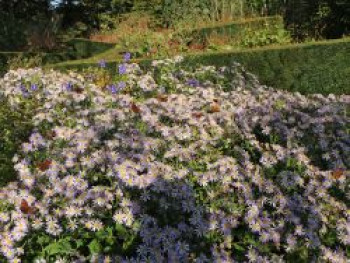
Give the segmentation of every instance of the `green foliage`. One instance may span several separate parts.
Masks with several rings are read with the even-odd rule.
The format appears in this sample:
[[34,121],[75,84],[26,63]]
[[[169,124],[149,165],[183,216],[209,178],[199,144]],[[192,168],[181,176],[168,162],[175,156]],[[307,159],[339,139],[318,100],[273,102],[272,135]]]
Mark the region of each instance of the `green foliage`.
[[19,54],[19,52],[0,52],[0,76],[1,76],[7,72],[8,66],[7,62],[11,57],[18,56]]
[[22,142],[26,140],[32,128],[32,124],[27,122],[29,118],[27,113],[19,110],[14,112],[10,107],[7,102],[4,98],[0,98],[0,162],[0,186],[4,186],[7,183],[16,179],[16,174],[13,167],[12,158],[17,151],[20,146]]
[[271,45],[278,44],[284,44],[289,43],[291,42],[289,34],[284,28],[278,25],[267,25],[266,27],[260,30],[252,30],[251,28],[247,28],[245,32],[241,41],[241,45],[244,47],[255,47]]
[[5,51],[11,51],[18,50],[24,46],[26,45],[26,38],[24,34],[23,33],[25,30],[24,24],[20,22],[12,15],[1,12],[1,6],[0,9],[0,17],[1,15],[0,24],[0,50]]
[[112,222],[109,225],[95,232],[88,232],[81,229],[77,229],[71,233],[60,235],[59,237],[55,238],[39,231],[32,234],[32,237],[23,241],[23,246],[26,250],[28,262],[34,262],[30,260],[42,258],[48,260],[49,263],[56,257],[66,257],[73,256],[83,251],[88,258],[97,254],[106,254],[123,253],[124,255],[128,255],[135,250],[135,246],[141,241],[137,233],[138,227],[138,223],[133,224],[132,229],[127,228],[123,225]]
[[69,52],[55,53],[31,52],[0,52],[0,76],[10,69],[23,68],[27,68],[46,65],[44,64],[56,63],[73,59],[78,57],[74,52]]
[[203,0],[163,0],[158,12],[158,16],[164,25],[173,25],[179,22],[179,21],[188,20],[198,21],[198,18],[207,19],[214,21],[231,20],[235,18],[240,18],[255,15],[272,15],[279,14],[283,4],[278,0],[265,1],[261,0]]
[[294,38],[299,41],[311,38],[339,38],[350,33],[350,2],[346,0],[317,0],[313,1],[301,0],[292,0],[287,2],[285,16],[286,25],[290,30]]
[[348,38],[343,40],[295,45],[285,47],[257,49],[250,51],[226,53],[213,53],[209,54],[188,56],[184,62],[191,65],[198,64],[225,66],[232,64],[233,60],[239,62],[250,71],[257,75],[260,81],[264,84],[277,88],[285,89],[291,91],[298,91],[305,94],[312,93],[318,93],[327,94],[331,93],[340,94],[350,94],[350,67],[348,54],[350,53],[350,42]]
[[16,51],[24,48],[27,44],[28,31],[29,27],[34,25],[40,23],[43,17],[49,17],[50,9],[49,11],[50,4],[50,0],[37,0],[33,1],[19,0],[8,0],[4,1],[0,1],[0,50],[5,51]]
[[8,67],[10,69],[27,68],[38,67],[42,65],[43,59],[43,55],[39,54],[36,54],[32,56],[26,56],[25,54],[21,53],[20,54],[16,56],[11,58],[7,61]]
[[38,51],[36,52],[44,51],[51,52],[58,49],[63,46],[60,39],[61,29],[61,17],[56,15],[49,17],[42,15],[36,19],[35,23],[28,25],[26,30],[27,40],[27,49],[31,51]]
[[199,17],[208,16],[210,11],[208,8],[209,2],[208,0],[202,1],[204,0],[164,0],[162,4],[161,11],[157,17],[162,21],[162,24],[168,26],[173,25],[181,21],[186,20],[195,20]]
[[273,25],[279,28],[283,27],[283,18],[280,16],[273,16],[269,17],[260,17],[244,21],[234,22],[212,26],[207,27],[203,27],[192,31],[193,32],[197,32],[204,37],[208,37],[212,34],[217,34],[222,36],[226,36],[228,35],[233,37],[238,35],[240,37],[247,29],[254,30],[259,30],[264,29],[272,25]]
[[108,50],[112,48],[114,46],[113,44],[98,42],[94,42],[86,39],[76,38],[71,40],[67,43],[67,45],[68,53],[75,59],[85,58],[90,57]]
[[[290,42],[290,37],[288,32],[284,28],[283,18],[280,16],[273,16],[269,17],[261,17],[241,22],[237,22],[211,27],[206,27],[193,31],[199,35],[196,39],[206,39],[210,46],[217,46],[216,49],[220,50],[221,47],[230,46],[231,49],[244,48],[249,48],[274,44],[285,44]],[[217,41],[218,45],[215,45]]]
[[71,237],[67,237],[58,240],[51,243],[42,250],[41,254],[44,255],[44,258],[49,258],[52,256],[60,255],[65,256],[63,255],[68,255],[72,254],[73,250],[71,245],[70,243],[72,239]]

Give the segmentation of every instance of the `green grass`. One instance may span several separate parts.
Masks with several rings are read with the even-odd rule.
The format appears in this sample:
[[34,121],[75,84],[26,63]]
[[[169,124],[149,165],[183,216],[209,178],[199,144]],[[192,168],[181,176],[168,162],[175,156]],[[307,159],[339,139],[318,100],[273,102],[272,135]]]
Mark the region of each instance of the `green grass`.
[[[257,75],[262,83],[279,89],[283,89],[291,91],[298,91],[304,94],[315,93],[327,94],[331,93],[338,94],[350,94],[350,38],[343,38],[345,39],[281,46],[258,48],[243,51],[223,52],[207,52],[203,54],[190,54],[185,56],[184,66],[195,66],[199,64],[221,66],[227,66],[235,62],[239,62],[249,71]],[[49,66],[58,69],[65,70],[70,69],[76,69],[80,70],[87,67],[96,66],[97,61],[96,57],[83,60],[71,61]],[[107,58],[108,66],[112,71],[119,62],[114,56],[109,61]],[[144,66],[149,65],[150,59],[143,60],[133,60]]]

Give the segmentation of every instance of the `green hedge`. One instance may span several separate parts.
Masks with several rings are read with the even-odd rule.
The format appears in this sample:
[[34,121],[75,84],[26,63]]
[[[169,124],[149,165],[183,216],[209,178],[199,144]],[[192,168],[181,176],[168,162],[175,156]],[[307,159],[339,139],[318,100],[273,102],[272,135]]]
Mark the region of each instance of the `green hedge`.
[[67,43],[69,51],[68,51],[70,55],[76,59],[87,58],[106,51],[114,47],[116,45],[115,44],[99,42],[92,41],[87,39],[83,39],[77,38],[71,40]]
[[[316,93],[327,94],[331,93],[338,94],[350,94],[350,38],[344,39],[303,44],[299,44],[277,47],[251,49],[246,51],[236,52],[221,52],[192,55],[185,57],[184,66],[195,66],[199,64],[221,66],[227,66],[235,62],[239,62],[249,71],[257,75],[261,83],[265,84],[272,87],[293,91],[298,91],[304,94]],[[75,69],[80,70],[87,67],[96,66],[96,62],[86,61],[72,61],[49,66],[60,70]],[[111,71],[115,69],[117,61],[110,61],[107,65]],[[149,59],[145,60],[134,60],[145,67],[150,63]]]
[[283,18],[280,16],[274,16],[272,17],[261,17],[241,22],[237,22],[206,27],[197,29],[192,31],[192,33],[197,35],[200,38],[204,38],[208,37],[213,34],[235,37],[239,38],[247,29],[254,30],[260,30],[265,28],[274,26],[276,28],[284,28]]
[[305,94],[310,93],[318,93],[327,94],[331,93],[340,94],[350,94],[350,38],[345,39],[303,44],[290,45],[281,47],[262,48],[238,52],[222,53],[209,53],[198,55],[193,55],[186,57],[185,63],[191,65],[201,64],[208,65],[224,66],[230,64],[234,61],[241,63],[247,70],[257,75],[261,83],[277,88],[293,91],[298,91]]

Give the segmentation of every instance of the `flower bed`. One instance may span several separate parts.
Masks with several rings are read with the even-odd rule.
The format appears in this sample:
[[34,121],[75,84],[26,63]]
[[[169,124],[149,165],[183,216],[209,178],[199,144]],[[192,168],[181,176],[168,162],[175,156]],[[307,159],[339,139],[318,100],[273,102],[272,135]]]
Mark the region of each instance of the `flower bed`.
[[181,59],[177,58],[173,60],[155,61],[148,72],[143,72],[137,64],[123,64],[118,66],[118,74],[111,80],[103,68],[82,76],[74,73],[44,72],[40,69],[10,71],[0,82],[1,90],[14,110],[32,109],[34,130],[28,141],[22,144],[22,149],[13,159],[19,180],[0,189],[0,262],[21,262],[82,262],[104,260],[135,262],[306,262],[316,261],[345,262],[350,255],[349,170],[350,161],[349,112],[350,96],[318,95],[307,96],[275,90],[259,84],[257,80],[238,65],[228,68],[200,67],[192,71],[184,71],[177,64]]

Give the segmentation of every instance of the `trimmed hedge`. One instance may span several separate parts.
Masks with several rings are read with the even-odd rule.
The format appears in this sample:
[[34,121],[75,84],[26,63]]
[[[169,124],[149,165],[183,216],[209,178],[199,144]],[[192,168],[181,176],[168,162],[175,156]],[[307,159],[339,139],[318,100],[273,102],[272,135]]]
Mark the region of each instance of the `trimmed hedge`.
[[279,47],[260,48],[247,51],[220,53],[210,53],[198,55],[193,55],[186,57],[185,63],[192,66],[198,64],[221,66],[229,65],[234,61],[241,63],[247,70],[257,75],[261,83],[277,88],[285,89],[291,91],[298,91],[303,94],[312,93],[316,93],[327,94],[331,93],[338,94],[350,94],[350,38],[345,39],[319,42],[312,43],[291,45]]
[[[246,51],[236,52],[217,52],[202,54],[190,55],[185,57],[184,65],[193,67],[199,64],[221,66],[227,66],[235,62],[239,62],[249,71],[257,75],[261,83],[273,87],[293,91],[298,91],[304,94],[316,93],[327,94],[331,93],[338,94],[350,94],[350,37],[345,39],[275,47],[251,49]],[[60,70],[74,69],[81,70],[84,68],[97,65],[96,63],[88,60],[72,61],[49,66]],[[115,70],[118,61],[108,61],[107,66],[111,71]],[[148,66],[151,60],[133,60],[139,63],[144,67]]]
[[106,51],[114,47],[115,45],[116,44],[107,43],[92,41],[88,39],[86,39],[76,38],[71,40],[67,43],[69,48],[70,48],[69,54],[76,59],[87,58]]
[[260,17],[245,21],[218,25],[201,28],[192,31],[192,33],[197,35],[202,38],[206,38],[213,34],[228,36],[235,37],[235,36],[240,37],[244,33],[246,29],[256,30],[260,30],[272,26],[279,27],[283,28],[284,26],[283,17],[279,16],[273,16],[271,17]]

